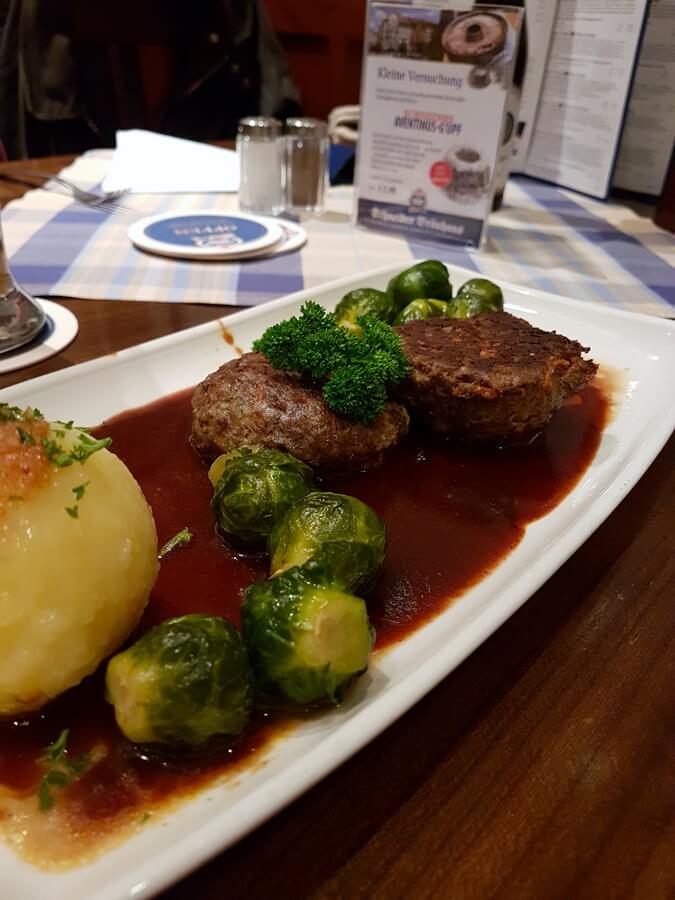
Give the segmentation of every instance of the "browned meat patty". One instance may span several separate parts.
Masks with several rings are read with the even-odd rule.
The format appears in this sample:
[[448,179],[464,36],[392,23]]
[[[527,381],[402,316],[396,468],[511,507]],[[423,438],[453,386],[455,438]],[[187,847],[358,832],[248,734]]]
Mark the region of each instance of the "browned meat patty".
[[524,320],[504,312],[495,312],[464,319],[434,318],[409,322],[397,328],[411,365],[410,377],[397,388],[398,396],[414,416],[438,432],[476,441],[516,442],[527,439],[545,427],[555,411],[568,397],[586,386],[596,374],[598,365],[580,355],[588,349],[561,335],[536,328]]
[[352,422],[332,412],[324,403],[320,389],[302,383],[298,375],[273,369],[261,353],[249,353],[222,366],[198,385],[193,396],[193,423],[191,441],[196,450],[208,460],[231,448],[242,446],[260,446],[286,451],[320,472],[339,472],[373,467],[380,463],[385,451],[396,444],[408,431],[409,415],[401,404],[390,402],[382,413],[368,426]]

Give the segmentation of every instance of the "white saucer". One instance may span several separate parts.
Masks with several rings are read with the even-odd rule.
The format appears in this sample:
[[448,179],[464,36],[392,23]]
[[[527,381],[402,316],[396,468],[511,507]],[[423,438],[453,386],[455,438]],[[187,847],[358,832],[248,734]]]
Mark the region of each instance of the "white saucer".
[[272,219],[264,218],[263,221],[274,225],[280,229],[282,236],[279,242],[267,248],[246,252],[242,252],[236,259],[246,259],[269,257],[297,250],[305,244],[307,240],[307,233],[299,224],[283,219]]
[[128,236],[135,246],[150,253],[182,259],[201,260],[226,260],[264,251],[282,241],[283,232],[275,220],[240,214],[233,215],[209,210],[198,210],[184,213],[165,213],[141,219],[130,226]]
[[0,374],[12,372],[41,362],[60,352],[72,342],[78,333],[79,325],[77,318],[71,311],[54,302],[48,300],[35,298],[43,309],[46,317],[45,324],[39,333],[33,340],[19,348],[0,355]]

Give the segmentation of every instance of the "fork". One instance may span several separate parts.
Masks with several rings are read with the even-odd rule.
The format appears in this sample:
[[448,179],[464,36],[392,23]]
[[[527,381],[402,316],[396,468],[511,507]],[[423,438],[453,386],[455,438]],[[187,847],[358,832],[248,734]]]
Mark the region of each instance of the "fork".
[[48,173],[39,170],[21,169],[13,169],[10,171],[0,172],[0,177],[10,180],[14,179],[20,181],[24,178],[37,178],[53,182],[62,186],[69,192],[75,202],[94,208],[100,209],[110,212],[123,212],[134,213],[134,210],[118,202],[121,197],[129,192],[128,189],[121,189],[99,193],[82,189],[61,175]]

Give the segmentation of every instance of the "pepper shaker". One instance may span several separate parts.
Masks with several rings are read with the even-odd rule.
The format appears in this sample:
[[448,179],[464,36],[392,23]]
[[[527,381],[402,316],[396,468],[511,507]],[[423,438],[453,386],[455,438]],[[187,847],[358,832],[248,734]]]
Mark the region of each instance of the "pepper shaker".
[[239,206],[241,211],[276,215],[284,209],[284,147],[281,135],[281,122],[273,118],[256,116],[242,118],[239,122],[236,142],[240,168]]
[[292,118],[286,120],[286,172],[285,183],[286,209],[293,213],[308,212],[322,212],[324,208],[325,190],[327,177],[328,143],[326,122],[311,118]]

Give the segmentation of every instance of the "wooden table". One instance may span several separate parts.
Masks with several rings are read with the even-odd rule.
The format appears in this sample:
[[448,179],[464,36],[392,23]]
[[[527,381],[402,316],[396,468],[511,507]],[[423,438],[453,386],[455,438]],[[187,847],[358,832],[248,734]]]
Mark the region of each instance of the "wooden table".
[[[675,896],[675,516],[675,438],[616,512],[515,616],[408,714],[344,766],[242,842],[166,893],[171,900],[237,898],[319,898],[385,900],[428,898],[578,898],[659,900]],[[65,352],[42,365],[0,378],[0,387],[223,315],[228,307],[62,300],[80,319],[80,335]],[[0,182],[0,202],[21,194],[23,189]],[[56,171],[70,160],[56,158],[37,162],[43,169]]]

